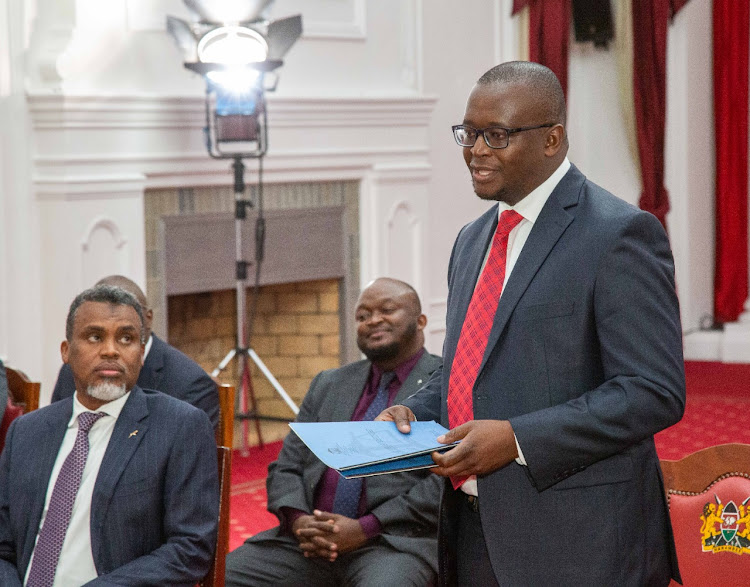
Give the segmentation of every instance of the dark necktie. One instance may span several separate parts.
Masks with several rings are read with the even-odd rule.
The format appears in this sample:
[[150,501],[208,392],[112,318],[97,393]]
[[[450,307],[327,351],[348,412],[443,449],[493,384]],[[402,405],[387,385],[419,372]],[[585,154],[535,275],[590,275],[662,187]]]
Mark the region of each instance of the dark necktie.
[[[334,498],[333,512],[351,518],[357,518],[358,508],[362,490],[362,478],[348,479],[339,477]],[[368,407],[362,420],[371,421],[376,417],[388,406],[389,392],[389,387],[395,376],[395,372],[384,372],[381,376],[376,395]]]
[[[451,429],[473,419],[473,389],[485,351],[503,287],[506,265],[507,245],[510,232],[524,218],[513,210],[507,210],[500,215],[496,231],[487,261],[473,293],[461,331],[450,373],[447,403],[448,407],[449,425]],[[456,489],[462,485],[467,477],[452,477],[451,481]]]
[[27,584],[28,587],[49,587],[53,584],[58,562],[88,454],[89,449],[88,434],[94,423],[106,414],[102,413],[84,412],[78,415],[78,431],[73,448],[64,461],[54,486],[46,516],[37,541]]

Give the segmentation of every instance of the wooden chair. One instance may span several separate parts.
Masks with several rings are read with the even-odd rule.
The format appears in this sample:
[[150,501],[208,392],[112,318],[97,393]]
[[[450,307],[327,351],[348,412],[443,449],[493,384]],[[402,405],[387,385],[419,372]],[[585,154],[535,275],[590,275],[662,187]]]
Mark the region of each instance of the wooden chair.
[[676,461],[661,461],[661,465],[677,551],[677,555],[684,586],[708,587],[746,584],[750,577],[750,444],[724,444],[703,449]]
[[12,421],[25,413],[38,409],[39,403],[39,397],[41,384],[38,382],[32,382],[22,371],[5,366],[6,375],[8,386],[8,396],[5,408],[0,424],[0,452],[4,447],[5,437]]
[[11,368],[6,366],[6,372],[9,391],[12,396],[13,403],[23,409],[23,413],[27,413],[35,410],[39,408],[40,383],[30,381],[26,374],[19,370]]
[[220,507],[216,550],[213,563],[205,579],[200,583],[201,587],[223,587],[225,579],[225,559],[229,549],[229,540],[230,526],[229,507],[231,480],[231,464],[234,429],[235,397],[235,389],[233,385],[217,383],[220,413],[219,421],[216,431],[217,453],[220,488]]
[[231,456],[231,448],[218,445],[217,452],[219,474],[220,504],[216,552],[209,572],[200,584],[201,587],[223,587],[225,580],[225,559],[229,550],[230,516]]
[[235,390],[234,386],[227,384],[217,384],[217,388],[219,400],[220,412],[219,424],[216,430],[216,437],[217,445],[227,447],[232,450],[233,444],[235,408]]

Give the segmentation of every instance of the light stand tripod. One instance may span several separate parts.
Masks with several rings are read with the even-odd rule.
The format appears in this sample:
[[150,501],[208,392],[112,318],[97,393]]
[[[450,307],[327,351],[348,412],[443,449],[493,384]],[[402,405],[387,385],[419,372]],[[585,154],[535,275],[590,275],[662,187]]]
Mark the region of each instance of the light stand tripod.
[[[243,421],[241,453],[246,456],[248,447],[248,420],[254,420],[259,443],[263,447],[260,420],[288,421],[287,419],[259,415],[250,373],[249,359],[253,361],[295,415],[299,412],[296,405],[250,345],[260,285],[260,272],[264,256],[265,232],[265,220],[263,212],[263,158],[265,154],[267,141],[267,122],[264,96],[261,92],[256,98],[254,116],[232,114],[223,116],[215,112],[212,118],[210,111],[210,94],[206,101],[207,126],[206,131],[209,154],[216,158],[233,158],[235,213],[235,271],[237,343],[235,348],[230,350],[211,374],[214,379],[223,371],[233,358],[237,357],[239,361],[240,384],[239,411],[235,417]],[[243,221],[247,218],[247,208],[253,207],[252,201],[245,199],[244,165],[243,157],[257,158],[259,162],[258,187],[258,214],[255,227],[255,280],[249,321],[246,309],[246,282],[249,263],[243,259],[242,232]],[[225,153],[218,146],[223,142],[249,142],[257,146],[253,151]]]
[[[274,71],[283,64],[282,58],[302,34],[302,16],[297,15],[271,21],[267,20],[267,9],[273,0],[248,2],[218,3],[207,0],[184,0],[193,18],[191,22],[167,16],[167,28],[182,51],[186,68],[203,76],[206,82],[206,126],[204,130],[208,152],[212,158],[233,158],[235,209],[237,344],[224,358],[212,373],[215,378],[235,356],[239,357],[241,378],[239,418],[243,419],[242,452],[247,453],[247,419],[254,419],[260,445],[262,440],[256,403],[249,372],[248,358],[253,361],[296,416],[298,408],[250,346],[258,293],[265,235],[262,190],[262,160],[267,146],[267,117],[264,91],[274,91],[279,77]],[[259,158],[258,213],[256,224],[256,270],[252,310],[248,322],[245,308],[246,296],[245,282],[249,263],[242,259],[242,222],[246,217],[246,208],[253,204],[244,198],[244,158]],[[279,418],[263,417],[263,419],[283,420]]]
[[259,157],[258,208],[259,212],[256,222],[255,237],[256,241],[255,258],[256,277],[252,301],[251,320],[247,321],[246,306],[246,282],[249,263],[243,259],[242,242],[242,224],[247,216],[246,207],[252,207],[252,201],[244,199],[245,186],[244,179],[244,165],[241,155],[236,155],[232,166],[234,171],[236,288],[237,344],[235,348],[230,350],[211,374],[214,378],[220,374],[234,357],[238,357],[240,377],[240,410],[236,417],[243,421],[242,449],[243,455],[247,452],[248,419],[254,420],[260,446],[263,446],[260,424],[260,419],[283,421],[288,420],[267,416],[259,416],[251,379],[248,359],[252,360],[296,416],[299,411],[296,405],[257,354],[248,344],[251,337],[258,295],[260,270],[264,256],[265,224],[262,201],[262,156]]

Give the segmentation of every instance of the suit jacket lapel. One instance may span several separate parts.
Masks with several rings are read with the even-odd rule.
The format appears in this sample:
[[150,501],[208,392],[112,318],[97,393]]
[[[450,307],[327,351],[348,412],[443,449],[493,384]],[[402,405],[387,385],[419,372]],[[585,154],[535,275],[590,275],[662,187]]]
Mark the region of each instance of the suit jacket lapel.
[[502,293],[479,372],[483,369],[493,348],[498,341],[512,313],[529,284],[553,248],[574,218],[575,216],[566,209],[577,204],[579,194],[585,178],[572,164],[570,169],[553,191],[543,208],[532,229]]
[[[460,302],[460,306],[458,316],[460,316],[460,325],[464,322],[484,260],[485,255],[496,230],[498,219],[498,205],[491,207],[491,214],[486,215],[487,220],[481,229],[479,235],[476,239],[468,258],[467,269],[451,277],[457,294],[450,297]],[[456,343],[460,334],[460,329],[456,334]]]
[[134,387],[117,420],[103,458],[94,488],[91,511],[91,529],[92,547],[95,561],[99,559],[101,544],[101,538],[97,530],[103,528],[106,517],[108,507],[112,499],[115,488],[128,463],[147,433],[149,425],[147,404],[145,395],[140,388]]
[[152,345],[150,349],[140,373],[138,380],[138,386],[142,388],[153,389],[158,389],[162,378],[162,372],[164,367],[165,343],[154,334],[152,334]]
[[439,366],[439,361],[435,359],[427,352],[425,352],[411,371],[394,398],[394,404],[399,403],[417,391],[427,380],[431,374]]
[[42,474],[35,476],[36,486],[33,491],[32,503],[27,532],[25,537],[19,569],[25,570],[33,550],[42,515],[50,478],[56,460],[64,437],[67,431],[67,425],[72,415],[73,403],[72,397],[59,403],[68,405],[57,410],[47,409],[44,413],[46,418],[42,435],[44,442],[40,442],[35,448],[36,455],[34,459],[34,463],[30,462],[29,466],[38,467]]
[[346,421],[350,419],[361,397],[370,372],[370,361],[364,361],[356,374],[341,384],[338,399],[335,403],[331,419],[333,421]]

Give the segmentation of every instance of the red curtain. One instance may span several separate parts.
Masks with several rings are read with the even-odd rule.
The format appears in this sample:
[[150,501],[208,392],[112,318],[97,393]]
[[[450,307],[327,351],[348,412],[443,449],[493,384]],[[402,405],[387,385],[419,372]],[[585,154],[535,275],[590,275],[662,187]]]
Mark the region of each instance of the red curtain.
[[716,183],[716,256],[714,291],[714,315],[717,322],[734,322],[743,311],[743,307],[748,295],[748,58],[750,7],[750,0],[713,0],[713,46]]
[[634,102],[641,173],[642,189],[639,202],[641,208],[654,214],[666,228],[666,215],[669,210],[668,194],[664,185],[664,157],[666,106],[666,49],[667,29],[670,12],[669,3],[662,0],[633,0],[632,5],[633,39],[633,76]]
[[513,14],[529,5],[529,54],[530,60],[547,66],[556,74],[567,96],[568,82],[568,51],[570,20],[570,0],[514,0],[513,9]]

